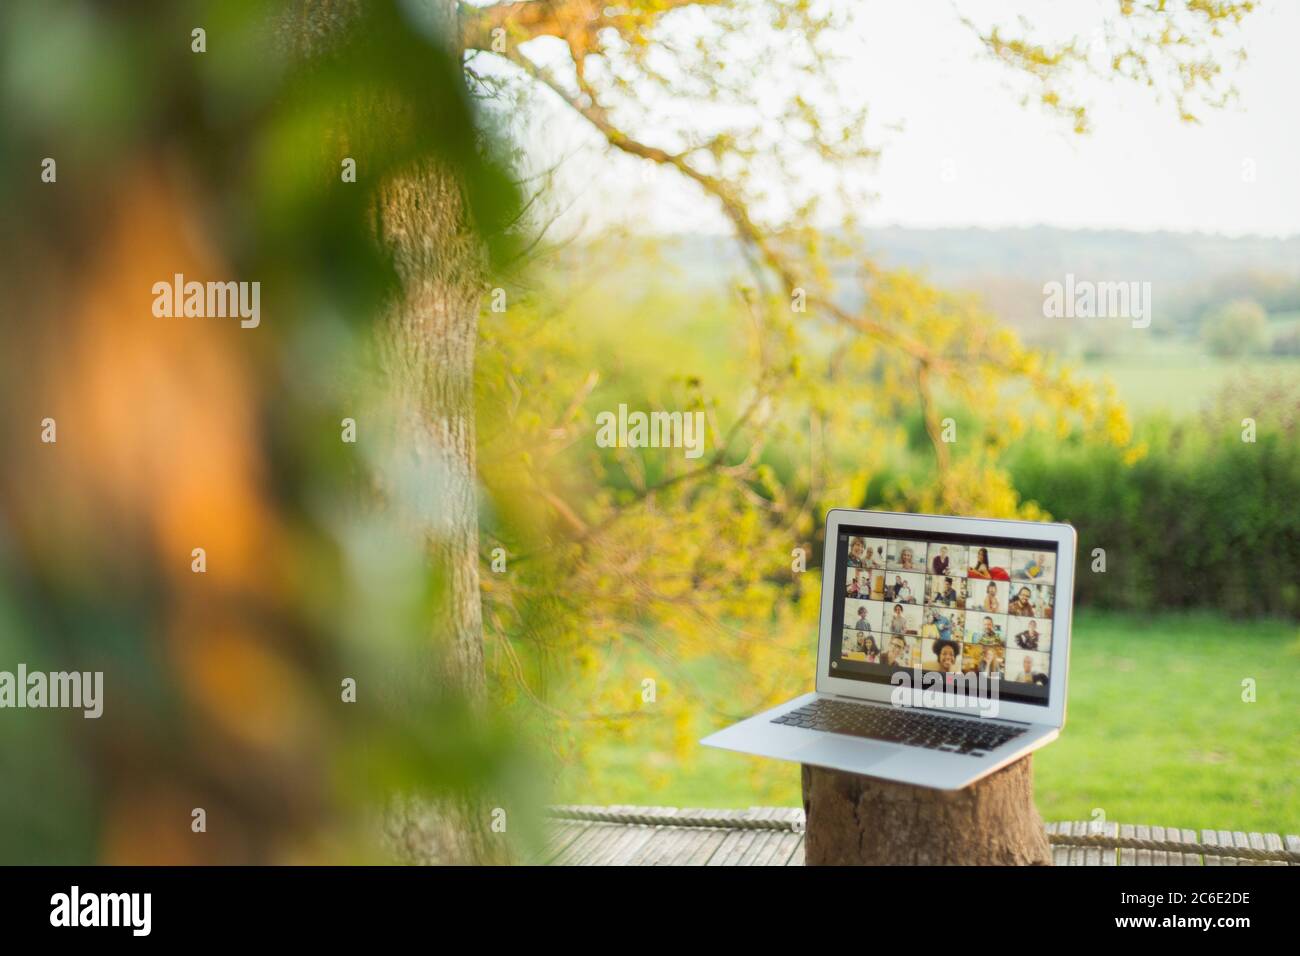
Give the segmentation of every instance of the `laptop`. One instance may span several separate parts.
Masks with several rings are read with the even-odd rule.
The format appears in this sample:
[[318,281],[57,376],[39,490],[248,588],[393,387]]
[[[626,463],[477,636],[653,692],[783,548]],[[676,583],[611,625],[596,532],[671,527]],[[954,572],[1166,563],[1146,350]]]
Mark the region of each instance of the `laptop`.
[[815,669],[815,690],[704,738],[706,746],[825,767],[937,789],[958,790],[1056,739],[1065,722],[1076,532],[1063,524],[834,509],[827,516],[820,629]]

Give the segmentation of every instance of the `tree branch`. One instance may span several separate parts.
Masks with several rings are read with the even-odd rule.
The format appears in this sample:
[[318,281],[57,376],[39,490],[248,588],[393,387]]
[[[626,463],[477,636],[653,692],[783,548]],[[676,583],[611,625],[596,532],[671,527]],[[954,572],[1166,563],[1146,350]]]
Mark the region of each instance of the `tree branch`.
[[[596,101],[585,102],[565,89],[551,74],[514,49],[503,55],[550,89],[605,137],[612,146],[628,154],[676,169],[718,200],[741,240],[755,250],[762,262],[778,276],[786,295],[792,297],[801,286],[794,267],[752,218],[746,205],[724,181],[696,169],[684,154],[674,153],[641,142],[629,136],[613,124],[604,108]],[[899,332],[865,316],[852,314],[827,298],[808,294],[808,303],[816,305],[837,321],[898,349],[933,368],[940,368],[946,365],[943,359],[921,343],[900,336]]]
[[599,31],[613,29],[625,38],[648,27],[667,12],[681,7],[716,5],[726,0],[626,0],[616,4],[598,0],[513,0],[483,7],[461,2],[458,7],[464,48],[501,53],[499,42],[494,47],[494,32],[502,29],[511,47],[543,35],[565,39],[579,64],[582,56],[597,48]]

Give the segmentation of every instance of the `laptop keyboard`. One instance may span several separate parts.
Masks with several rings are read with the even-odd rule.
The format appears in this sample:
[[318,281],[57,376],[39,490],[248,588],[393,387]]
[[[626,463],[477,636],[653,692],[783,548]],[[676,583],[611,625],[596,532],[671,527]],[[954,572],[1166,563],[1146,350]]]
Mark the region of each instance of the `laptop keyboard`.
[[857,704],[825,698],[818,698],[806,705],[774,719],[774,723],[978,757],[1023,734],[1025,729],[966,718],[949,717],[917,710]]

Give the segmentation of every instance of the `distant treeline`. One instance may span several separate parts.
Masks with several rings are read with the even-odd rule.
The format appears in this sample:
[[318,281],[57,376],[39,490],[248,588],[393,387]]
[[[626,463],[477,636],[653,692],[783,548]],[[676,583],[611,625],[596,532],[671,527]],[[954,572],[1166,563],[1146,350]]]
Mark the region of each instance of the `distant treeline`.
[[[1150,233],[1098,230],[1067,230],[1041,226],[1021,229],[912,229],[893,227],[869,230],[861,236],[869,253],[883,266],[918,271],[942,287],[974,293],[992,313],[1015,328],[1028,342],[1079,358],[1104,358],[1124,349],[1124,340],[1100,324],[1043,321],[1044,284],[1071,275],[1093,281],[1150,281],[1155,309],[1151,337],[1200,342],[1224,308],[1246,302],[1258,307],[1274,323],[1268,329],[1243,329],[1244,340],[1234,354],[1300,355],[1300,238],[1227,237],[1161,232]],[[723,290],[737,277],[747,275],[746,264],[731,235],[684,235],[664,237],[654,245],[659,255],[647,258],[643,250],[625,257],[631,265],[618,281],[635,287],[637,268],[658,276],[665,267],[685,288]],[[853,255],[829,263],[840,282],[839,303],[846,308],[859,308],[864,297],[859,256]],[[589,252],[579,245],[568,253],[580,258]],[[1210,343],[1207,352],[1222,352]]]
[[[1200,413],[1185,418],[1150,417],[1137,425],[1136,441],[1146,445],[1145,455],[1129,464],[1126,449],[1036,435],[1015,445],[1003,460],[1022,501],[1038,503],[1053,519],[1071,523],[1079,534],[1076,604],[1133,611],[1203,607],[1241,618],[1272,616],[1300,620],[1300,382],[1247,380],[1228,386]],[[906,489],[924,481],[934,459],[919,412],[902,422],[910,440],[906,461],[882,467],[856,507],[906,510]],[[1104,551],[1105,572],[1093,571],[1095,549]],[[1254,442],[1247,428],[1244,418],[1254,419]]]
[[[1288,423],[1260,422],[1254,443],[1243,441],[1240,420],[1149,423],[1142,431],[1150,446],[1146,457],[1129,466],[1117,449],[1079,446],[1040,446],[1023,450],[1012,463],[1015,485],[1025,499],[1036,501],[1058,519],[1071,522],[1079,532],[1079,560],[1075,594],[1079,604],[1133,610],[1157,608],[1213,608],[1233,616],[1250,617],[1266,615],[1300,618],[1300,433],[1293,413]],[[1093,572],[1094,549],[1104,550],[1105,573]]]

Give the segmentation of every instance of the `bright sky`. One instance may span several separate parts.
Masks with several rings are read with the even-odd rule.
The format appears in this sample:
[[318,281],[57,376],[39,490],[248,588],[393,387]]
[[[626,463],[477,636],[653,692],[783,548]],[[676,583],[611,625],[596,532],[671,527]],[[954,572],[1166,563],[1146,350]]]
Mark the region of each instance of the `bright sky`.
[[[870,101],[876,142],[883,136],[884,151],[871,185],[880,198],[866,214],[870,224],[923,227],[1048,225],[1070,228],[1110,228],[1282,236],[1300,234],[1300,51],[1300,3],[1275,0],[1249,16],[1240,33],[1249,57],[1234,73],[1240,99],[1222,111],[1204,110],[1201,126],[1179,122],[1172,103],[1131,82],[1089,80],[1081,87],[1094,129],[1084,137],[1071,134],[1063,121],[1019,102],[1019,91],[1029,88],[1007,68],[982,57],[973,35],[959,21],[949,0],[861,0],[864,10],[858,36],[845,39],[860,52],[853,62],[854,78]],[[643,228],[669,232],[725,230],[710,203],[702,203],[697,191],[668,174],[658,176],[650,190],[641,185],[640,162],[624,159],[606,169],[607,182],[582,181],[582,195],[570,213],[596,228],[620,205]],[[1087,35],[1100,7],[1089,3],[964,3],[960,9],[982,22],[1008,22],[1007,9],[1024,14],[1040,36]],[[576,159],[586,177],[592,165]],[[580,132],[571,142],[590,141]]]

